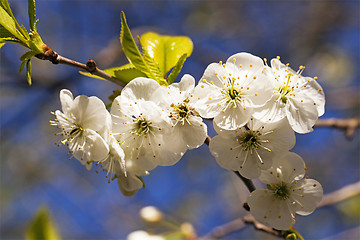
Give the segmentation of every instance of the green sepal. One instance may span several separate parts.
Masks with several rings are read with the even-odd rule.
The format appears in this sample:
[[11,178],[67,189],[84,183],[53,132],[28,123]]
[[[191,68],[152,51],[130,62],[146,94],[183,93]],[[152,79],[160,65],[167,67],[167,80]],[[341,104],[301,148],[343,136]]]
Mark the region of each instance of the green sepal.
[[32,31],[36,31],[36,27],[35,22],[36,15],[35,11],[36,13],[35,4],[35,0],[28,0],[28,8],[29,22],[30,30]]
[[30,85],[32,84],[31,77],[31,61],[30,59],[26,61],[26,75],[28,84]]
[[187,57],[187,54],[183,54],[179,59],[178,61],[170,73],[168,77],[168,84],[172,84],[173,83],[180,72],[185,61]]
[[51,216],[48,209],[44,207],[43,207],[39,209],[38,209],[35,216],[31,221],[25,235],[25,239],[28,240],[36,240],[40,239],[45,240],[61,240],[61,237],[56,226],[56,225]]
[[25,53],[20,57],[20,59],[21,61],[28,60],[32,57],[36,55],[37,53],[33,51],[29,51]]
[[27,61],[28,60],[26,60],[22,61],[22,62],[19,69],[19,74],[22,72]]
[[34,31],[30,33],[30,40],[28,42],[29,45],[32,50],[38,53],[44,53],[43,44],[44,46],[44,44],[40,36],[37,32]]
[[179,62],[179,58],[186,54],[189,56],[191,55],[193,48],[193,44],[190,38],[186,36],[174,36],[162,35],[152,32],[147,32],[141,36],[140,40],[143,50],[147,52],[154,60],[158,64],[163,77],[165,78],[168,72]]
[[127,24],[124,12],[122,10],[121,15],[121,27],[120,40],[123,47],[123,50],[130,63],[131,63],[139,70],[146,75],[146,76],[155,80],[158,80],[156,76],[152,73],[149,67],[145,61],[138,48]]
[[145,188],[145,183],[142,177],[140,176],[135,176],[142,182],[143,186],[141,187]]

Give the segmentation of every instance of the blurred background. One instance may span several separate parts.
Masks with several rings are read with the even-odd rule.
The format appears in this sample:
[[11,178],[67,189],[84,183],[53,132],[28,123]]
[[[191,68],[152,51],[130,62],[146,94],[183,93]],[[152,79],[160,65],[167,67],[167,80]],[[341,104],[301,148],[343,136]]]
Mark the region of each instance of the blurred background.
[[[137,212],[146,205],[154,205],[177,222],[191,222],[199,236],[205,235],[215,227],[247,214],[242,205],[248,194],[242,183],[233,173],[220,168],[205,146],[187,152],[180,162],[170,167],[158,167],[145,177],[146,187],[132,197],[123,197],[115,181],[108,184],[105,173],[95,173],[96,168],[88,171],[75,159],[68,161],[67,148],[54,145],[59,139],[54,136],[56,130],[47,122],[54,117],[49,113],[60,108],[59,91],[64,88],[70,89],[75,96],[81,94],[97,96],[107,103],[107,97],[118,87],[112,83],[83,76],[75,69],[64,65],[54,65],[47,61],[33,60],[33,86],[28,86],[24,73],[18,74],[20,63],[19,58],[25,51],[23,47],[6,44],[0,51],[0,122],[1,130],[0,239],[23,239],[26,228],[39,207],[48,206],[56,222],[63,239],[124,239],[132,231],[147,228]],[[324,89],[326,96],[326,112],[322,119],[333,117],[340,118],[359,117],[360,15],[359,1],[203,1],[173,1],[169,0],[143,1],[84,1],[36,0],[38,30],[44,42],[61,55],[85,63],[90,57],[103,69],[127,63],[119,42],[120,24],[120,12],[124,11],[133,36],[152,30],[162,34],[190,36],[194,44],[193,54],[185,63],[180,76],[188,72],[198,80],[209,63],[225,60],[233,54],[244,51],[268,59],[281,55],[281,60],[296,69],[301,65],[306,65],[304,76],[318,76],[318,81]],[[309,177],[317,180],[322,184],[325,194],[336,190],[346,185],[359,181],[359,130],[352,139],[347,139],[344,133],[336,129],[320,128],[306,135],[297,135],[297,143],[293,151],[301,155],[307,164]],[[306,239],[360,239],[360,197],[356,196],[335,205],[321,208],[308,217],[297,216],[295,227]],[[272,236],[255,230],[251,225],[228,235],[222,239],[277,239]],[[27,26],[27,1],[10,0],[10,5],[19,22]],[[211,124],[207,121],[210,137],[215,136]]]

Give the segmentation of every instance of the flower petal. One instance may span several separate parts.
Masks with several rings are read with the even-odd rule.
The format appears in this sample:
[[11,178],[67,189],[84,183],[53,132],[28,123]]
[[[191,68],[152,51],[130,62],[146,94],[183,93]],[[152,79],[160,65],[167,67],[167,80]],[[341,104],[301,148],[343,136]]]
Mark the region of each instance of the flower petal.
[[314,102],[309,99],[304,97],[304,98],[299,99],[299,97],[295,98],[290,98],[288,99],[287,110],[286,114],[289,122],[294,131],[298,133],[307,133],[313,131],[312,127],[313,127],[318,118],[318,114],[316,106],[312,103]]
[[235,107],[237,108],[232,107],[235,105],[230,104],[224,112],[221,111],[214,119],[214,123],[220,127],[229,130],[233,130],[241,127],[245,125],[249,120],[253,111],[252,112],[252,108],[244,108],[240,106]]
[[65,115],[68,115],[71,110],[73,106],[73,97],[72,93],[68,90],[66,89],[62,89],[60,92],[60,101],[62,106],[62,110]]
[[296,206],[295,210],[297,214],[304,215],[308,215],[312,213],[316,208],[318,204],[321,200],[323,196],[323,190],[321,184],[315,180],[311,179],[303,179],[294,184],[293,187],[293,191],[291,194],[291,198],[294,199],[297,204],[294,206]]

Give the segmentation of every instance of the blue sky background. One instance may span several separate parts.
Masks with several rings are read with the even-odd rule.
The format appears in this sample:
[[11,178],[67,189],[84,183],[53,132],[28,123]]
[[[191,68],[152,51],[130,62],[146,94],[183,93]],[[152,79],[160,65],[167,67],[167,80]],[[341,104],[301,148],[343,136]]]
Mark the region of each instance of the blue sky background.
[[[24,73],[18,75],[19,57],[25,52],[24,48],[7,44],[0,51],[0,100],[1,152],[0,239],[21,239],[30,220],[40,206],[48,206],[64,239],[124,239],[132,231],[146,228],[137,213],[143,206],[154,205],[179,222],[191,222],[200,237],[215,227],[247,214],[241,207],[248,193],[234,174],[219,167],[206,146],[188,152],[179,163],[170,167],[158,167],[145,177],[146,187],[130,198],[122,196],[115,182],[108,184],[104,173],[97,174],[94,169],[88,171],[75,159],[68,161],[67,149],[53,144],[58,140],[54,134],[56,130],[49,126],[50,112],[60,108],[58,96],[61,89],[68,88],[75,94],[96,95],[105,102],[116,86],[111,83],[82,76],[73,68],[33,59],[33,85],[28,87]],[[38,30],[46,44],[63,56],[85,63],[90,58],[94,59],[100,68],[119,66],[127,61],[121,50],[119,39],[120,27],[120,12],[124,10],[132,33],[138,35],[151,30],[164,34],[189,36],[194,44],[193,55],[185,62],[181,75],[189,73],[199,80],[207,65],[213,62],[224,61],[233,54],[244,51],[268,59],[280,56],[283,62],[289,62],[294,69],[305,64],[304,76],[317,76],[326,94],[326,113],[322,118],[338,117],[343,118],[359,116],[359,70],[360,62],[359,1],[165,1],[48,1],[36,1],[37,8]],[[293,150],[304,158],[308,168],[307,174],[321,183],[325,194],[359,180],[359,132],[349,141],[341,131],[330,129],[316,129],[312,133],[297,136],[297,144]],[[359,219],[360,215],[359,196],[342,203],[319,209],[307,217],[297,216],[295,227],[307,239],[343,239],[359,237]],[[248,226],[223,239],[275,239]],[[27,27],[27,1],[10,1],[15,17]],[[210,137],[215,136],[211,124],[207,121]]]

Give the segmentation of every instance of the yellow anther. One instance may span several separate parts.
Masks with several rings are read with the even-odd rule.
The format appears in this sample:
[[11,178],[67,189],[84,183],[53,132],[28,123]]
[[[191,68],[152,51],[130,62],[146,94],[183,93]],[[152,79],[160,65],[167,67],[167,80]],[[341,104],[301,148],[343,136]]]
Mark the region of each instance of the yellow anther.
[[222,65],[222,61],[219,61],[219,64]]
[[315,80],[317,80],[319,78],[315,76],[314,79]]
[[243,109],[246,110],[246,107],[244,105]]
[[215,76],[219,75],[217,74],[219,73],[215,73]]
[[267,58],[265,58],[263,59],[265,63],[267,62]]
[[226,64],[223,64],[223,67],[226,67]]
[[203,82],[207,82],[207,80],[205,79],[203,79]]
[[280,59],[280,56],[275,57],[278,59]]
[[236,62],[236,59],[234,58],[231,60],[234,62]]
[[223,79],[226,79],[226,76],[223,76]]
[[256,94],[255,92],[255,96],[258,96],[257,92]]
[[323,89],[318,89],[319,92],[323,91],[321,90]]
[[250,67],[253,67],[252,63],[251,65],[250,63]]
[[242,65],[240,63],[239,68],[242,68]]
[[204,88],[204,85],[201,85],[201,88]]
[[253,78],[255,81],[256,77],[256,76],[254,76]]

